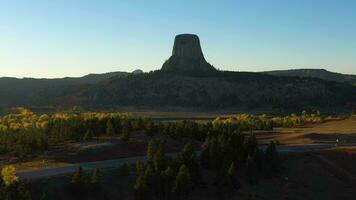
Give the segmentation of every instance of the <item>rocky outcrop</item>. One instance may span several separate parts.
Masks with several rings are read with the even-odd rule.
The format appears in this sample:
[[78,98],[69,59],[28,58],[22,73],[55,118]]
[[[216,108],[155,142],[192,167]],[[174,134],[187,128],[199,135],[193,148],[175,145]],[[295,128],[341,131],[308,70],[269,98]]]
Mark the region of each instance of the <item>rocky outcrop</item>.
[[171,57],[164,63],[162,67],[162,71],[177,72],[206,72],[213,71],[216,69],[205,60],[201,47],[200,41],[198,36],[193,34],[182,34],[176,36],[175,39]]

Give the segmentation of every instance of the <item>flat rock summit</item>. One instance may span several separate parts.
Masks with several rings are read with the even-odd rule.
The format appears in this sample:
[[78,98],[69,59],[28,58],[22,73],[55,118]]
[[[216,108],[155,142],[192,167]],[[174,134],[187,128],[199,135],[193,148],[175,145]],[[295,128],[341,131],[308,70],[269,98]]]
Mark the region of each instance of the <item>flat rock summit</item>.
[[175,37],[172,53],[171,57],[164,63],[162,67],[162,71],[175,72],[202,72],[215,71],[215,68],[206,61],[203,54],[200,43],[199,36],[192,34],[180,34]]

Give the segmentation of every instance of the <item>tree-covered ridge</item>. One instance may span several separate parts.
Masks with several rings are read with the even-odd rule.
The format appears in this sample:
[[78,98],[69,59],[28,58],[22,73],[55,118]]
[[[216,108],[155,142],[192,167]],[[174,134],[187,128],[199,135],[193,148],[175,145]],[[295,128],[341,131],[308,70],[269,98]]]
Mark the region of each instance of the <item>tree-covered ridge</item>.
[[342,82],[350,83],[351,84],[356,86],[356,75],[347,74],[343,74],[334,72],[328,71],[324,69],[293,69],[289,70],[281,70],[262,72],[264,73],[279,76],[289,76],[302,77],[306,77],[317,78],[329,81]]
[[[3,97],[0,101],[0,108],[18,106],[52,107],[67,109],[75,105],[80,105],[90,109],[109,109],[126,106],[140,106],[148,108],[175,107],[182,107],[188,109],[200,108],[213,109],[242,108],[275,108],[290,111],[297,111],[311,107],[323,109],[339,107],[348,109],[356,104],[356,88],[350,84],[337,82],[332,82],[314,78],[309,78],[277,76],[260,73],[219,71],[195,72],[184,72],[174,73],[163,71],[156,71],[148,73],[136,74],[118,75],[94,84],[55,85],[48,87],[42,87],[40,83],[36,88],[28,87],[32,84],[20,83],[21,87],[14,84],[8,84],[4,83],[7,87],[0,88],[0,93]],[[26,80],[17,80],[21,82]]]
[[228,72],[220,71],[207,73],[173,74],[160,71],[134,76],[122,77],[111,80],[94,88],[88,88],[75,95],[77,103],[93,107],[98,106],[109,107],[134,105],[139,106],[154,107],[158,105],[167,107],[171,106],[189,108],[207,108],[211,109],[238,108],[279,108],[286,110],[298,111],[311,107],[321,108],[340,107],[349,107],[354,103],[356,95],[356,88],[348,84],[324,81],[319,79],[291,77],[281,77],[257,73],[239,72]]

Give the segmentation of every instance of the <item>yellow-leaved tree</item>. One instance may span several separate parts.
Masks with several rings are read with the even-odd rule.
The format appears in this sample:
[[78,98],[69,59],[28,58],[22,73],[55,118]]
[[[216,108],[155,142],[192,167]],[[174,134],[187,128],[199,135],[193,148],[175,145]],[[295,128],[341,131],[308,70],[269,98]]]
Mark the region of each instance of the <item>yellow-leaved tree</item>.
[[14,183],[18,182],[18,176],[16,176],[16,169],[11,165],[4,167],[1,171],[1,175],[4,183],[7,187],[8,186]]

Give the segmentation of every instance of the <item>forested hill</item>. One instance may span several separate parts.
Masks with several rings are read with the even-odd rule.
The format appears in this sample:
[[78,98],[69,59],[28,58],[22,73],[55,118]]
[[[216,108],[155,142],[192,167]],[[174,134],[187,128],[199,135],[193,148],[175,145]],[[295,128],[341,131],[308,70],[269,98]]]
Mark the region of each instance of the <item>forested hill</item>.
[[59,96],[60,97],[62,93],[66,93],[81,87],[85,85],[93,85],[117,76],[117,77],[124,76],[131,74],[126,72],[109,72],[111,73],[97,74],[91,74],[81,77],[72,77],[49,79],[23,78],[22,79],[9,77],[0,77],[0,107],[5,107],[23,105],[31,105],[37,102],[38,100],[38,104],[43,105],[39,102],[43,102],[46,106],[47,105],[46,101],[49,97],[41,95],[49,92],[53,92],[55,97]]
[[[356,87],[345,83],[333,82],[312,78],[288,77],[246,72],[229,72],[217,71],[204,74],[198,73],[181,74],[157,71],[149,73],[120,75],[112,77],[103,81],[78,84],[55,84],[45,87],[37,82],[38,87],[30,89],[22,86],[27,84],[21,82],[20,87],[16,85],[2,85],[0,103],[1,107],[18,106],[28,106],[32,107],[51,106],[58,108],[67,108],[78,105],[91,109],[114,109],[118,107],[143,107],[157,109],[164,107],[200,108],[211,109],[248,108],[276,108],[294,110],[300,110],[307,107],[329,108],[338,107],[348,108],[356,104]],[[16,80],[19,82],[28,80]]]
[[331,72],[324,69],[294,69],[290,70],[281,70],[262,72],[264,73],[279,76],[289,76],[306,77],[317,78],[330,81],[342,82],[346,82],[351,84],[356,85],[356,75],[343,74],[334,72]]
[[18,79],[20,78],[4,77],[0,77],[0,89],[3,90],[7,89],[8,90],[17,88],[15,89],[24,88],[28,89],[39,88],[43,88],[49,86],[75,85],[86,84],[95,84],[105,80],[107,80],[113,77],[118,76],[124,76],[130,74],[127,72],[108,72],[110,73],[96,74],[89,74],[85,76],[81,77],[69,77],[61,78],[47,79],[45,78],[41,79],[33,78],[24,78]]

